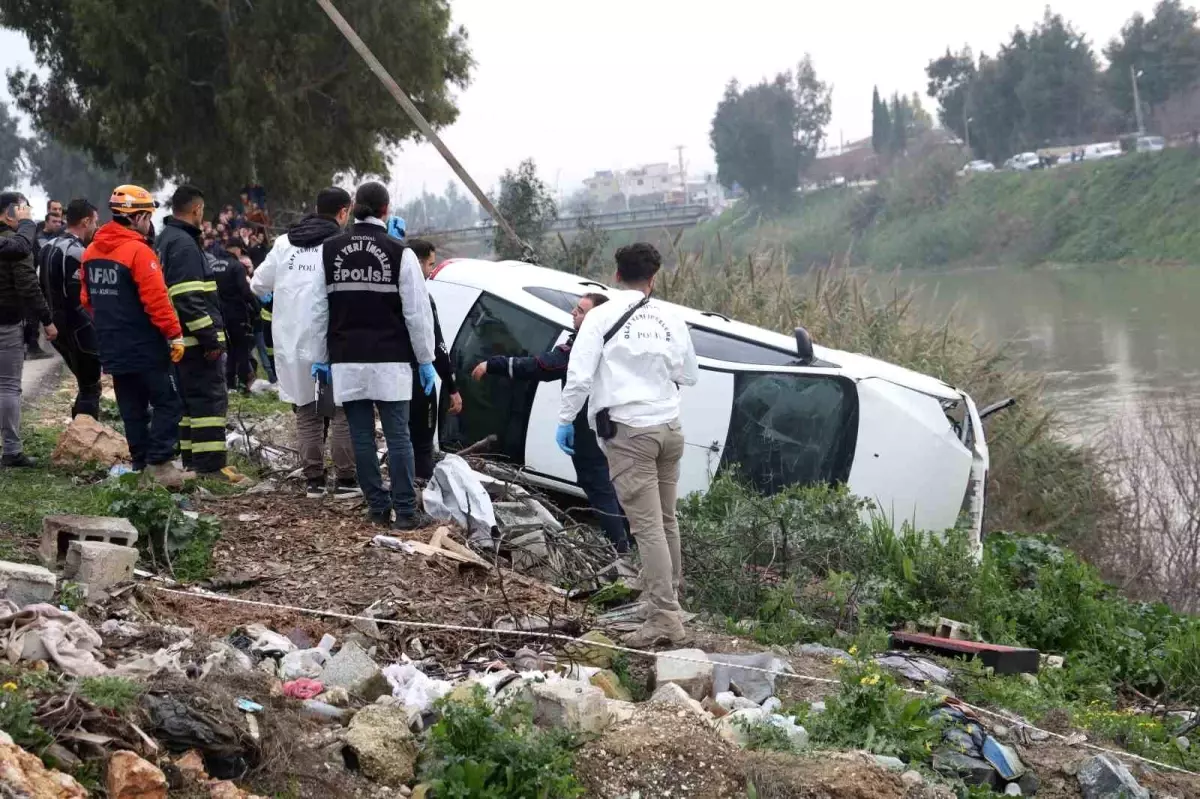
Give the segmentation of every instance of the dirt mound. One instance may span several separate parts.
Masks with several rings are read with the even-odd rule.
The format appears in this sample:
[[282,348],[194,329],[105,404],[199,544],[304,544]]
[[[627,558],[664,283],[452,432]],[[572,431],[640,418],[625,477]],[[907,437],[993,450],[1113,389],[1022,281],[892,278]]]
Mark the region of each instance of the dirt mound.
[[926,796],[924,786],[916,786],[911,794],[897,774],[886,771],[863,756],[839,753],[814,753],[804,757],[761,752],[744,752],[743,767],[746,779],[753,784],[760,799],[903,799]]

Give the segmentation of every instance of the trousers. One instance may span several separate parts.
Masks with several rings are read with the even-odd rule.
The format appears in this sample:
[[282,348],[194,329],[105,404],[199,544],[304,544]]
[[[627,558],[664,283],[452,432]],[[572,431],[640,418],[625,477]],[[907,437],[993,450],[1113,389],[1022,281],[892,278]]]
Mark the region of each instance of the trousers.
[[436,387],[429,396],[425,394],[414,367],[412,397],[410,402],[408,423],[414,459],[416,477],[426,480],[431,479],[434,467],[434,435],[437,423],[438,403],[438,394]]
[[2,441],[2,454],[6,456],[18,456],[24,451],[20,437],[22,385],[23,368],[26,350],[22,323],[13,325],[0,325],[0,441]]
[[575,452],[572,458],[578,484],[583,490],[589,503],[596,514],[602,531],[620,553],[626,553],[630,548],[628,526],[610,476],[609,465],[604,452],[600,449],[594,432],[587,423],[586,413],[582,413],[575,423]]
[[102,371],[98,353],[95,349],[94,338],[81,339],[70,327],[73,322],[65,319],[60,322],[56,317],[55,323],[60,333],[52,344],[76,379],[77,393],[71,412],[73,417],[83,414],[99,419],[102,388],[101,383]]
[[226,438],[225,430],[228,399],[225,376],[224,356],[214,361],[206,360],[199,347],[190,347],[176,367],[179,391],[184,407],[183,415],[179,422],[179,445],[184,468],[202,473],[218,472],[227,465]]
[[351,441],[349,424],[343,408],[338,408],[331,421],[318,414],[318,404],[314,402],[301,406],[294,406],[299,452],[305,480],[323,479],[326,473],[325,464],[325,445],[327,436],[331,438],[330,448],[337,478],[341,480],[351,480],[356,478],[355,452]]
[[251,363],[251,351],[255,344],[253,333],[236,324],[230,326],[227,331],[228,352],[226,358],[225,378],[228,389],[233,390],[237,388],[239,383],[247,390],[253,383],[255,378]]
[[[414,459],[408,424],[409,401],[390,402],[369,400],[358,400],[344,403],[344,412],[349,425],[356,463],[359,486],[363,491],[372,514],[383,515],[393,509],[398,517],[410,517],[416,514],[416,497],[414,483]],[[386,440],[391,486],[390,494],[384,489],[377,454],[375,436],[375,414],[377,408]]]
[[164,369],[137,373],[113,375],[114,390],[131,455],[132,465],[135,470],[142,470],[145,466],[167,463],[174,457],[184,407],[169,371]]

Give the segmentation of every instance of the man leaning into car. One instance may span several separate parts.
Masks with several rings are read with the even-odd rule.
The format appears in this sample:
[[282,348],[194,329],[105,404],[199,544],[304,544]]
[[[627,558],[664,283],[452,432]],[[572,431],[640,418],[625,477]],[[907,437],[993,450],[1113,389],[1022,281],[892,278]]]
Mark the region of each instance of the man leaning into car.
[[636,243],[616,251],[616,280],[624,290],[612,293],[610,301],[588,312],[577,334],[562,395],[556,441],[566,454],[574,454],[574,419],[590,396],[589,421],[603,443],[612,481],[642,556],[642,582],[646,613],[643,625],[625,640],[633,647],[652,646],[663,641],[676,645],[686,639],[677,593],[682,581],[680,542],[675,510],[684,437],[681,428],[679,387],[694,385],[698,380],[698,363],[685,320],[650,297],[662,262],[658,251],[647,243]]

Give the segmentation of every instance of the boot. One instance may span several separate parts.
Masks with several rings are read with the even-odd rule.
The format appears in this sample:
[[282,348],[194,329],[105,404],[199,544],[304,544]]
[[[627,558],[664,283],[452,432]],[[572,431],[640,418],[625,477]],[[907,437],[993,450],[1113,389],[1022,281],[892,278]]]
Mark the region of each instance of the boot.
[[196,473],[182,470],[170,462],[159,464],[152,464],[148,466],[145,473],[154,481],[167,488],[178,489],[182,488],[185,482],[196,479]]
[[409,531],[432,526],[438,522],[427,514],[421,511],[418,511],[411,515],[403,516],[398,515],[395,521],[392,525],[392,529],[400,531]]
[[690,637],[683,625],[678,613],[656,610],[647,619],[638,630],[626,636],[622,642],[626,646],[634,648],[651,648],[664,643],[677,646],[686,643]]

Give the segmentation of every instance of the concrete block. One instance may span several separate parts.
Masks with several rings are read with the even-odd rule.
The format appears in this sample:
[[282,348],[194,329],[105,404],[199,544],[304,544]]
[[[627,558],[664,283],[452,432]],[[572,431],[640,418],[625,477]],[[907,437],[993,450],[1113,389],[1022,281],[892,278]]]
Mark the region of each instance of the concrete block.
[[133,579],[133,573],[139,554],[135,548],[105,542],[76,540],[69,543],[64,573],[65,578],[74,582],[86,584],[92,589],[104,590],[113,586]]
[[92,541],[108,543],[129,547],[134,547],[138,539],[138,532],[128,519],[115,517],[98,517],[67,515],[44,516],[39,555],[45,566],[54,567],[66,558],[71,541]]
[[335,687],[345,688],[350,694],[360,697],[366,701],[372,702],[380,696],[390,692],[388,684],[380,668],[366,651],[353,642],[347,642],[328,662],[321,673],[320,679],[326,688]]
[[[656,687],[670,682],[678,684],[694,699],[701,700],[710,695],[713,686],[714,666],[705,652],[698,649],[684,649],[660,653],[656,659],[656,670],[655,683]],[[688,660],[680,660],[674,656]]]
[[41,566],[0,561],[0,597],[8,599],[20,607],[32,604],[51,602],[56,586],[56,579],[53,573]]
[[534,723],[544,727],[561,728],[580,733],[600,733],[616,722],[618,717],[601,689],[587,683],[571,680],[559,680],[554,682],[532,683],[532,690],[534,701]]

